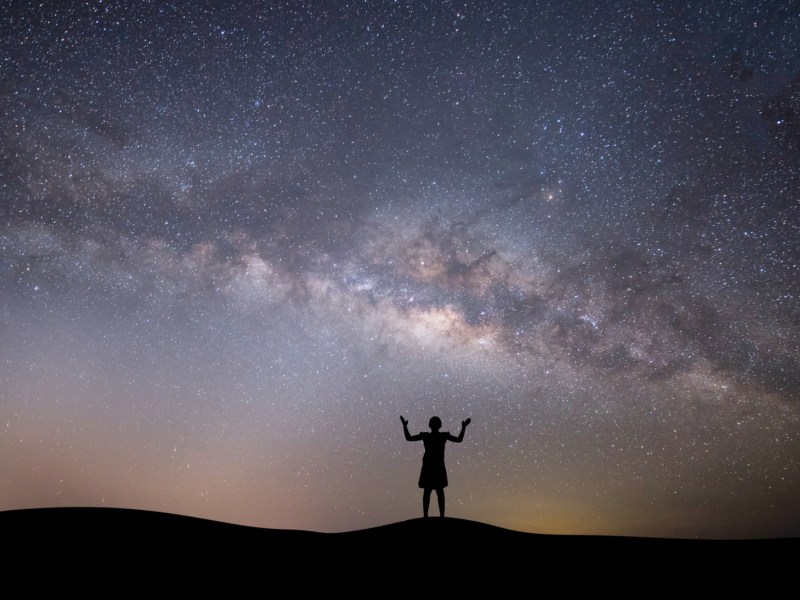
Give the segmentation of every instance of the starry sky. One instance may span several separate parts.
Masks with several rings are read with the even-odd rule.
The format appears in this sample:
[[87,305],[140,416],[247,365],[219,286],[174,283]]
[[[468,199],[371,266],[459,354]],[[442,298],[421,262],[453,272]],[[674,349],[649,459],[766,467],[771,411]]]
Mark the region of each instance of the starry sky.
[[399,415],[409,418],[411,432],[425,431],[433,414],[453,433],[471,416],[464,443],[447,445],[447,515],[538,533],[731,538],[800,535],[800,10],[793,1],[265,2],[10,2],[0,6],[0,508],[107,506],[164,511],[256,526],[336,532],[364,528],[422,516],[417,481],[423,447],[404,441]]

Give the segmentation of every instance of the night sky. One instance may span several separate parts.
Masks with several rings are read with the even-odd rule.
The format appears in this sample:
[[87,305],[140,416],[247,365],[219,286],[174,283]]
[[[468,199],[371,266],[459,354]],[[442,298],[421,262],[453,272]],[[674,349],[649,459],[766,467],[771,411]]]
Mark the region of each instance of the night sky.
[[11,2],[0,5],[0,509],[66,506],[107,506],[155,510],[272,528],[345,532],[421,516],[421,444],[404,441],[400,414],[417,434],[437,414],[452,434],[471,416],[463,444],[447,444],[447,514],[530,532],[693,537],[800,536],[800,4],[791,1],[537,2]]

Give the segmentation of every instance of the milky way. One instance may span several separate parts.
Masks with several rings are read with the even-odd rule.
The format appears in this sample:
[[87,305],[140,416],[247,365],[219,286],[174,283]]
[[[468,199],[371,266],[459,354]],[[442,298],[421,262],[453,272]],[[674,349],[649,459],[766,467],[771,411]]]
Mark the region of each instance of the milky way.
[[448,444],[448,514],[532,532],[695,537],[800,536],[800,11],[791,2],[561,2],[176,3],[108,2],[4,3],[0,26],[0,509],[57,506],[112,506],[164,511],[265,527],[343,532],[421,515],[417,477],[423,447],[404,441],[399,415],[420,432],[435,413],[454,434],[464,418],[473,418],[462,445]]

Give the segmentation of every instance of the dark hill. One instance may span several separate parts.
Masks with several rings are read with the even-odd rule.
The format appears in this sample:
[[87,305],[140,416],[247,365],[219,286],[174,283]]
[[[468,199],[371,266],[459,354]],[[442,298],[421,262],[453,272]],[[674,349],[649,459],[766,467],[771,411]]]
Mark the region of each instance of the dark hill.
[[[415,519],[365,530],[332,534],[316,532],[254,528],[177,515],[125,509],[61,508],[0,511],[0,529],[6,549],[13,549],[8,566],[44,565],[72,572],[77,568],[137,578],[156,576],[172,580],[183,572],[195,585],[206,579],[233,578],[234,583],[268,578],[271,586],[280,581],[293,581],[307,590],[323,590],[330,586],[364,585],[363,576],[417,588],[440,580],[450,586],[475,578],[501,588],[522,583],[533,586],[556,583],[566,589],[631,589],[635,582],[656,578],[659,586],[670,586],[686,580],[716,588],[732,588],[742,581],[758,581],[762,587],[777,584],[783,565],[798,558],[799,539],[749,540],[684,540],[591,536],[558,536],[521,533],[476,522],[450,518]],[[189,564],[191,573],[181,571]]]

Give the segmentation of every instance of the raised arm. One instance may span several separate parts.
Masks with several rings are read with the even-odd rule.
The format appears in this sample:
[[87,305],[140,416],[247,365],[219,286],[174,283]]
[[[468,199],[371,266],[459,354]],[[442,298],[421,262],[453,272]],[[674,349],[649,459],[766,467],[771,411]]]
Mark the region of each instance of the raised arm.
[[448,440],[453,442],[460,443],[463,441],[464,435],[466,428],[471,422],[471,418],[469,418],[462,422],[461,426],[462,425],[460,433],[457,437],[452,435],[448,433]]
[[400,416],[403,426],[405,438],[408,441],[418,441],[422,439],[422,434],[413,435],[415,436],[410,435],[408,428],[408,421],[402,416]]

